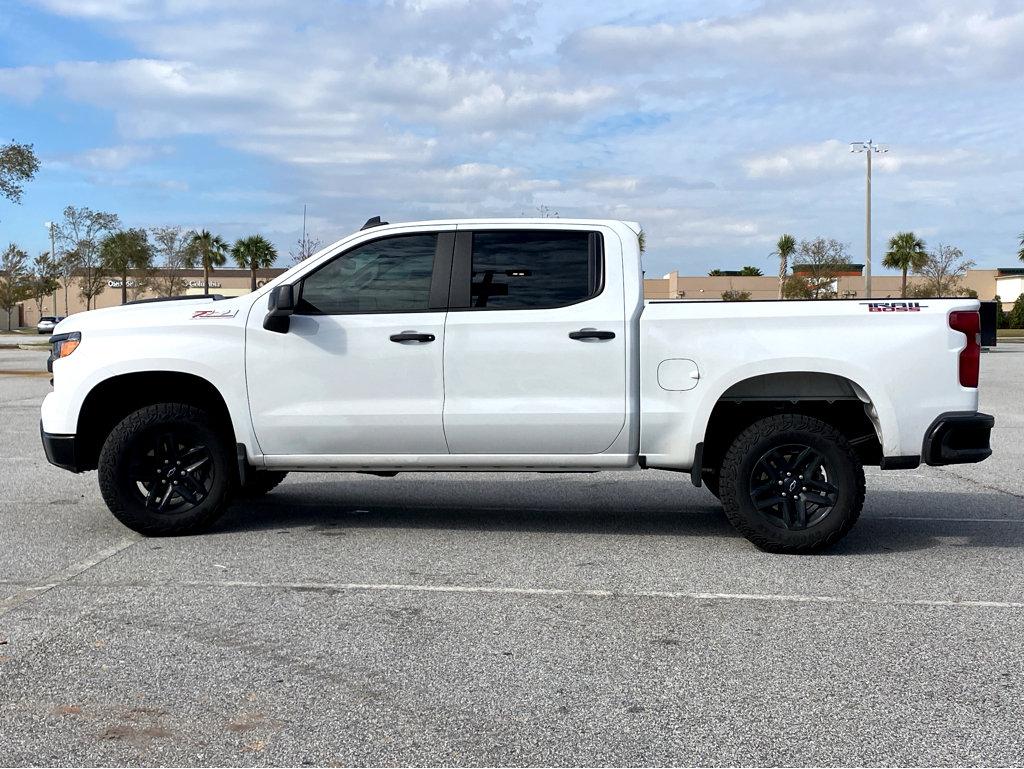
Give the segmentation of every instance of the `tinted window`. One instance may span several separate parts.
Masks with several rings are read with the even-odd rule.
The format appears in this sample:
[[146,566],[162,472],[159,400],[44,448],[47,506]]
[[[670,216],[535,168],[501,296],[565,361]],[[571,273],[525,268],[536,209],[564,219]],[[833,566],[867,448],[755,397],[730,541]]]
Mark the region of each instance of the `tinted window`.
[[473,233],[471,304],[473,308],[502,309],[522,309],[563,306],[581,301],[597,292],[596,272],[599,267],[591,255],[590,233],[584,232],[477,232]]
[[412,311],[428,309],[431,276],[437,241],[436,234],[419,234],[381,239],[355,248],[343,254],[304,279],[298,311],[306,313],[332,314]]

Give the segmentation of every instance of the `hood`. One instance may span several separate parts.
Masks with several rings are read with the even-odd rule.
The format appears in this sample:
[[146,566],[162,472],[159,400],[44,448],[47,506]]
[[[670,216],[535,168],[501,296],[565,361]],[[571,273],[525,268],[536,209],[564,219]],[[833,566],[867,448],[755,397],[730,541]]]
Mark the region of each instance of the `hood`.
[[205,297],[188,298],[130,304],[98,309],[74,314],[58,323],[54,330],[55,334],[94,329],[119,329],[144,326],[174,326],[193,319],[204,320],[230,319],[243,316],[256,295],[247,294],[242,296],[215,300]]

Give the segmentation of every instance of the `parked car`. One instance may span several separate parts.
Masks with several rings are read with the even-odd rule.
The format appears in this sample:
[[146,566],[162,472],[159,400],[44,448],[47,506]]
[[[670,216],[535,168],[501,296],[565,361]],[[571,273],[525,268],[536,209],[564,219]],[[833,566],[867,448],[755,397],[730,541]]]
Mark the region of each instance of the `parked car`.
[[40,334],[51,334],[58,323],[65,318],[62,316],[42,316],[37,324],[37,332]]
[[62,321],[51,343],[54,388],[42,405],[42,439],[49,462],[75,472],[97,469],[102,497],[120,522],[149,536],[196,532],[212,524],[235,496],[267,493],[293,471],[348,471],[390,476],[397,472],[470,471],[585,472],[655,468],[674,471],[717,496],[734,527],[758,546],[770,551],[809,552],[831,545],[847,533],[862,510],[866,464],[891,470],[980,461],[988,457],[993,417],[978,412],[979,302],[972,299],[705,302],[643,299],[639,225],[609,220],[516,219],[425,222],[392,226],[373,221],[249,295],[225,299],[195,298],[102,309]]

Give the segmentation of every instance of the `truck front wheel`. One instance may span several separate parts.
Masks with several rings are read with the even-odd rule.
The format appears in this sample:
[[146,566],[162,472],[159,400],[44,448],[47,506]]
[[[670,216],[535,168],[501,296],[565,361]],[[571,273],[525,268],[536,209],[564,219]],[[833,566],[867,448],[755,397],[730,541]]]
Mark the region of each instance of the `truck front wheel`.
[[862,509],[865,492],[865,479],[862,464],[843,435],[826,422],[799,414],[781,414],[757,421],[739,435],[728,450],[722,463],[720,481],[721,500],[728,518],[738,531],[760,548],[770,552],[807,553],[824,549],[841,539],[855,523]]
[[184,535],[202,531],[214,522],[228,506],[236,479],[229,441],[214,426],[210,414],[196,407],[177,403],[165,403],[148,406],[132,413],[115,426],[102,447],[98,463],[100,489],[108,508],[125,526],[148,536]]

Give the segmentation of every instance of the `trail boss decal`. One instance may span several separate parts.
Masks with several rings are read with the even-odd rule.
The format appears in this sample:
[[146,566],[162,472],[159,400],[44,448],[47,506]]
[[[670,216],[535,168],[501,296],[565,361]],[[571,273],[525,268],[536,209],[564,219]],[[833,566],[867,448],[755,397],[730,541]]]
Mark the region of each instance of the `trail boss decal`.
[[195,310],[191,319],[215,319],[232,318],[236,317],[238,310],[233,310],[228,311],[202,310]]
[[923,308],[927,307],[927,305],[922,305],[918,302],[894,301],[896,302],[863,302],[859,304],[868,306],[870,312],[918,312]]

